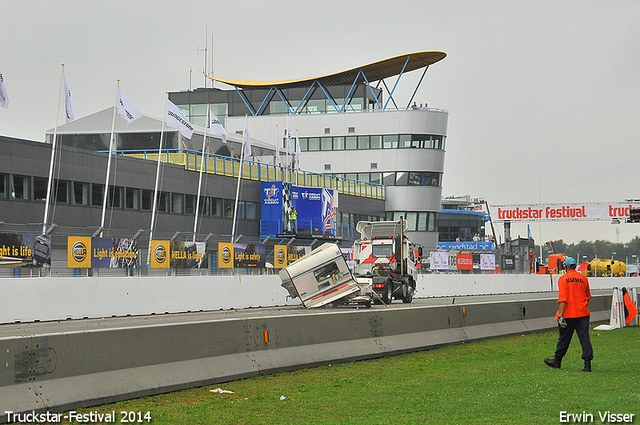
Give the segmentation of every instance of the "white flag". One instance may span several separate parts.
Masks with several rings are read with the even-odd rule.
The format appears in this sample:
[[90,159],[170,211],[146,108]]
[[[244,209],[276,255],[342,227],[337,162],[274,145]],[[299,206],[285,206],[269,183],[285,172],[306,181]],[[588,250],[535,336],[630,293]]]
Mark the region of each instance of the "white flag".
[[222,138],[223,143],[226,143],[227,139],[227,133],[222,124],[211,110],[210,112],[210,119],[209,128],[211,133],[214,134],[220,134]]
[[167,124],[179,130],[181,134],[185,137],[189,139],[192,137],[194,130],[193,126],[178,107],[170,101],[168,100]]
[[117,109],[118,113],[122,118],[126,120],[128,124],[142,117],[142,115],[129,99],[122,91],[121,89],[118,89],[118,100]]
[[244,157],[246,158],[251,156],[252,154],[251,144],[250,139],[248,128],[248,123],[245,124],[244,139]]
[[297,130],[296,133],[296,165],[300,170],[300,160],[301,152],[299,140]]
[[276,166],[280,166],[281,165],[280,152],[280,144],[278,131],[277,124],[276,126],[276,139],[275,146]]
[[287,115],[287,152],[288,154],[292,154],[293,152],[291,147],[292,141],[289,122],[289,118]]
[[65,114],[65,120],[67,124],[74,119],[74,107],[70,91],[66,80],[66,76],[64,76],[64,92]]
[[0,70],[0,106],[5,107],[3,108],[8,108],[8,105],[9,101],[7,92],[5,87],[3,75],[2,74]]

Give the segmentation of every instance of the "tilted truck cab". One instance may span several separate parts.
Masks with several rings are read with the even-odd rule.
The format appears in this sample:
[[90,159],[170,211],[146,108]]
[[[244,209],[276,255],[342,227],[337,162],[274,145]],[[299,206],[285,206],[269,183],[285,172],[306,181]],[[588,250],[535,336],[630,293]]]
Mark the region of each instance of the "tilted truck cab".
[[418,269],[417,265],[422,254],[420,246],[412,244],[409,240],[406,233],[407,227],[406,220],[402,218],[396,221],[382,221],[374,222],[362,221],[357,224],[356,229],[362,237],[354,242],[354,274],[358,282],[363,285],[370,284],[373,290],[373,301],[381,301],[388,304],[394,299],[401,299],[406,303],[410,303],[415,293]]

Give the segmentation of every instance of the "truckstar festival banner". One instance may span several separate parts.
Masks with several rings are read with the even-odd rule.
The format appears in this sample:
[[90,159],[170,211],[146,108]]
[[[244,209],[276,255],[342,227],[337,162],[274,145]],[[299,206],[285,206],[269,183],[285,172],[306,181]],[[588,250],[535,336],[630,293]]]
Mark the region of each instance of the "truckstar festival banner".
[[[335,234],[335,223],[334,210],[338,205],[338,192],[332,189],[312,188],[295,186],[285,182],[261,182],[261,234],[266,235],[274,235],[292,233],[298,233],[302,230],[311,232],[313,234]],[[290,215],[295,208],[295,216]]]
[[51,267],[51,236],[47,235],[10,234],[6,233],[0,233],[0,267],[9,267],[13,268],[24,267]]
[[536,221],[573,221],[577,220],[598,221],[612,220],[613,218],[624,219],[629,218],[629,210],[632,208],[640,208],[640,204],[626,203],[585,203],[579,204],[575,203],[569,204],[552,203],[550,204],[499,205],[490,207],[492,220],[497,222],[510,221],[523,221],[527,222]]

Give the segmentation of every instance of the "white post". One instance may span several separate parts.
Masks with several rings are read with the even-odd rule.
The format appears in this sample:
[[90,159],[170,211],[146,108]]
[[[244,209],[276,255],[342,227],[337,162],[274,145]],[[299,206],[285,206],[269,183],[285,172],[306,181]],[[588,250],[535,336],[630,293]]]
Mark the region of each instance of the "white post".
[[[198,219],[200,200],[201,187],[202,185],[203,172],[205,165],[205,151],[206,145],[207,129],[208,125],[209,124],[205,125],[202,148],[201,167],[199,178],[198,190],[197,195],[195,216],[193,234],[193,242],[197,241],[196,240],[196,235]],[[206,115],[207,119],[207,123],[210,123],[209,108],[211,104],[207,104],[207,110]]]
[[147,265],[150,265],[151,247],[152,242],[155,223],[155,216],[157,199],[159,180],[161,161],[162,146],[164,133],[164,129],[167,116],[168,106],[168,92],[166,95],[165,107],[163,115],[163,119],[161,131],[161,135],[159,144],[156,179],[155,181],[154,198],[152,208],[152,215],[149,240],[149,245],[147,261]]
[[112,152],[115,141],[114,137],[115,121],[117,109],[119,90],[119,80],[117,80],[116,100],[114,104],[114,108],[112,122],[110,141],[109,148],[109,154],[107,166],[105,186],[104,192],[102,213],[100,227],[100,236],[102,237],[103,233],[108,195],[109,184],[110,170],[112,158]]
[[55,122],[54,133],[52,143],[50,166],[48,178],[47,192],[45,202],[45,207],[42,234],[45,234],[47,229],[48,212],[49,208],[51,191],[54,165],[55,159],[55,152],[57,135],[58,121],[61,100],[61,96],[63,84],[64,76],[64,64],[62,64],[62,72],[60,84],[59,96],[57,109]]

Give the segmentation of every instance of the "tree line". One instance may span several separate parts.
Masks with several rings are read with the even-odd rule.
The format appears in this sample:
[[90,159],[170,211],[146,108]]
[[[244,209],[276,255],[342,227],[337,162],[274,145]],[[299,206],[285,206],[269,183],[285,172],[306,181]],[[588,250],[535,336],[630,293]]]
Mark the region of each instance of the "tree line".
[[[549,255],[555,253],[561,253],[575,258],[579,265],[584,259],[589,262],[595,258],[604,259],[613,259],[630,264],[637,263],[640,259],[640,237],[636,236],[631,241],[624,243],[616,243],[604,240],[588,241],[583,240],[577,243],[566,244],[562,239],[546,242],[543,246],[542,250],[545,262]],[[536,245],[535,255],[539,255],[540,251],[539,245]]]

